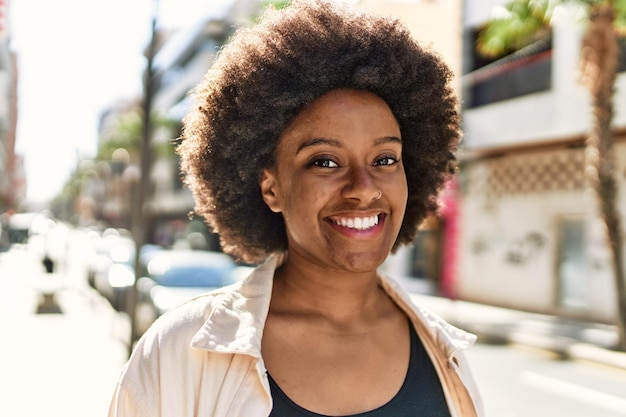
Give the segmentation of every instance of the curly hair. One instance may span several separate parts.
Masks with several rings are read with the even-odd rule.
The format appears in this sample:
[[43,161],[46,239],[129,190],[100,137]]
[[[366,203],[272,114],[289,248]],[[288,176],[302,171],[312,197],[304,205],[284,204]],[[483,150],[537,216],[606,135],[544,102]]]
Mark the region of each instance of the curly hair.
[[238,30],[219,53],[211,68],[193,92],[195,106],[184,119],[178,152],[181,158],[181,171],[196,200],[195,210],[220,237],[223,251],[249,263],[260,262],[270,254],[287,250],[287,239],[282,214],[272,212],[263,201],[259,183],[262,170],[273,167],[278,139],[281,133],[304,106],[333,89],[346,88],[367,90],[379,96],[389,105],[399,124],[403,141],[402,157],[408,184],[408,202],[402,226],[393,248],[412,242],[423,219],[437,208],[437,195],[456,166],[455,152],[460,138],[460,120],[457,110],[457,99],[449,84],[453,74],[436,53],[419,45],[398,19],[359,12],[326,0],[296,0],[281,10],[267,10],[258,24]]

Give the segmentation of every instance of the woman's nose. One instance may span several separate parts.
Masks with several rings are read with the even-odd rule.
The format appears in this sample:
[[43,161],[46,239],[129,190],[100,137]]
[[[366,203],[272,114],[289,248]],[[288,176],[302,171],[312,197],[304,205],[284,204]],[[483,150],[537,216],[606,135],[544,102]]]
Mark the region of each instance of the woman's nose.
[[375,180],[372,175],[368,170],[367,167],[358,167],[350,170],[347,180],[347,184],[343,188],[342,194],[344,198],[356,200],[369,203],[369,202],[380,198],[380,192]]

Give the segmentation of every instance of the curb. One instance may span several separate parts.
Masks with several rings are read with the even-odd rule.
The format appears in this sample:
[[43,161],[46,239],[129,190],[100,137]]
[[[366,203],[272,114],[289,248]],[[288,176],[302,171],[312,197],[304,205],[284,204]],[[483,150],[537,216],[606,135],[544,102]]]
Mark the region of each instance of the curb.
[[592,362],[626,370],[626,353],[610,349],[615,340],[616,334],[605,325],[589,323],[572,324],[557,317],[526,312],[428,295],[411,293],[411,298],[418,304],[437,314],[454,326],[476,335],[479,343],[499,345],[515,344],[551,352],[564,360],[579,360]]
[[593,344],[579,341],[566,336],[555,334],[550,335],[516,331],[511,326],[496,323],[492,325],[488,324],[474,324],[456,321],[450,321],[451,324],[476,335],[479,343],[504,345],[508,344],[524,346],[551,352],[557,355],[562,360],[578,360],[592,362],[626,370],[626,352],[615,351],[608,348]]
[[594,345],[583,343],[578,343],[570,346],[569,353],[571,357],[575,359],[591,361],[619,368],[626,370],[626,352],[620,352],[604,349]]

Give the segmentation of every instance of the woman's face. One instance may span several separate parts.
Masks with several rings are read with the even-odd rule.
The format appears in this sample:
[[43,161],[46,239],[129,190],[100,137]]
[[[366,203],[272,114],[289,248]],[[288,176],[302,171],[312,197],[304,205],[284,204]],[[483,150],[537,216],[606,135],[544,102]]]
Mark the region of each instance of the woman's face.
[[338,89],[321,96],[306,107],[291,123],[281,136],[277,147],[275,168],[264,171],[261,186],[264,200],[273,211],[282,213],[286,227],[290,257],[296,256],[323,266],[356,272],[373,271],[386,259],[397,237],[403,220],[407,199],[407,182],[401,158],[402,144],[399,126],[389,107],[381,98],[369,92],[350,89]]

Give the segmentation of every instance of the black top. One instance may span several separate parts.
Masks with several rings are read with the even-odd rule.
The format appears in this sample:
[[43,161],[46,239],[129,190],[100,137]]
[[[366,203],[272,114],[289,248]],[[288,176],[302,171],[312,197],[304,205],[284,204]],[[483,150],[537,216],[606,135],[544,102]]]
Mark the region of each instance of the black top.
[[[437,373],[424,347],[413,326],[409,326],[411,337],[411,351],[408,371],[402,386],[396,395],[388,402],[379,408],[347,417],[451,417]],[[269,417],[325,417],[325,416],[306,410],[295,403],[285,394],[268,373],[269,382],[274,405]]]

